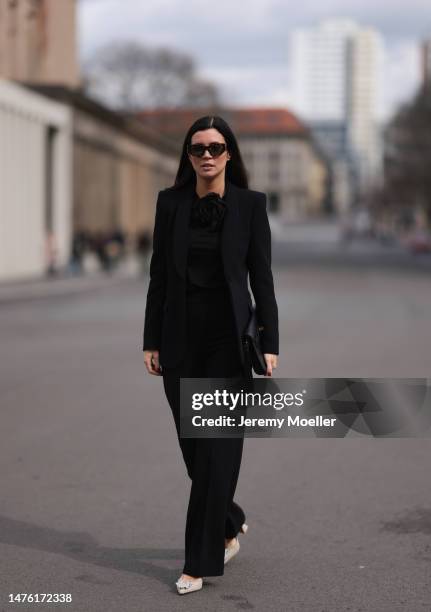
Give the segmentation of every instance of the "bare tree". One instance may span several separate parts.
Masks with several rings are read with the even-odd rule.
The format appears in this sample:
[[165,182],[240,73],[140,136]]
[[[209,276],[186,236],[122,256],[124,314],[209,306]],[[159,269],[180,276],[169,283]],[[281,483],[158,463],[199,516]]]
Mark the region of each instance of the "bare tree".
[[385,197],[394,207],[401,207],[405,209],[411,209],[418,206],[426,212],[429,222],[431,220],[431,92],[428,88],[421,88],[412,101],[401,108],[390,123],[386,131],[385,156]]
[[218,93],[215,84],[197,77],[195,61],[191,56],[165,47],[151,48],[135,41],[126,41],[108,44],[98,49],[83,67],[85,92],[116,110],[132,113],[145,108],[165,107],[172,108],[191,105],[198,106],[214,105],[218,103]]

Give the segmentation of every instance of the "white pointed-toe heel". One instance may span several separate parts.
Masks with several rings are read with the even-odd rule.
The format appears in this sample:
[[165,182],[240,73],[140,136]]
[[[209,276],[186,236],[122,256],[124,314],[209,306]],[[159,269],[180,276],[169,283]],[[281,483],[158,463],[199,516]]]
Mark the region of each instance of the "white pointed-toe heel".
[[234,543],[227,547],[225,547],[224,560],[224,564],[225,564],[229,561],[239,552],[240,546],[238,539],[239,538],[234,538]]
[[[230,547],[225,547],[225,549],[224,564],[225,564],[229,561],[238,553],[240,548],[240,544],[238,539],[237,537],[233,539],[235,540],[234,544],[229,546]],[[248,529],[248,525],[244,522],[240,528],[240,533],[245,534],[247,534],[246,533]]]
[[181,578],[176,581],[177,590],[180,595],[188,593],[202,589],[203,583],[203,579],[199,578],[193,581],[189,580],[181,579]]

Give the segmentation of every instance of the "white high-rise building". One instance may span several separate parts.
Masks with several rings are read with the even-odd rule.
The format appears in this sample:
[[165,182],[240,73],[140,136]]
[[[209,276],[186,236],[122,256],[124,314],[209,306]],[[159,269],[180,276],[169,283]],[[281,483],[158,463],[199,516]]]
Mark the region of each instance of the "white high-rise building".
[[290,40],[290,63],[293,100],[292,105],[295,110],[312,124],[317,121],[320,125],[326,121],[333,125],[344,125],[348,138],[348,144],[352,158],[356,160],[360,183],[363,188],[380,176],[381,170],[382,149],[379,136],[379,120],[382,112],[383,52],[383,39],[377,31],[371,28],[363,28],[351,19],[326,19],[315,27],[296,30],[292,33]]
[[379,181],[382,177],[382,167],[383,147],[381,141],[381,131],[379,127],[379,117],[381,109],[383,73],[383,43],[381,37],[375,30],[369,28],[360,30],[348,41],[347,64],[347,86],[348,98],[346,111],[349,141],[354,153],[358,157],[360,179],[363,186],[367,187],[370,183]]
[[357,24],[350,19],[324,20],[318,27],[294,30],[289,40],[290,46],[289,53],[293,92],[297,109],[305,118],[313,121],[324,120],[333,120],[344,121],[346,116],[346,102],[347,52],[348,40],[358,29]]

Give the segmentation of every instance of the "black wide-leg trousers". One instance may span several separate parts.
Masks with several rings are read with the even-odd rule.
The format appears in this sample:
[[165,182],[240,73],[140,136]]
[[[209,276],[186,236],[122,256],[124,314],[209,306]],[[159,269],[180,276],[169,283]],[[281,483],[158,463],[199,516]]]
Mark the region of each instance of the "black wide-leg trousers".
[[194,576],[215,576],[224,574],[224,558],[225,538],[232,538],[236,536],[245,520],[244,511],[233,499],[238,479],[242,456],[244,438],[180,438],[180,377],[252,377],[251,368],[241,364],[235,332],[235,324],[228,286],[222,288],[204,289],[197,288],[187,294],[187,345],[186,356],[178,366],[171,368],[162,368],[165,393],[174,417],[177,435],[188,474],[192,482],[188,507],[185,532],[185,561],[183,573]]

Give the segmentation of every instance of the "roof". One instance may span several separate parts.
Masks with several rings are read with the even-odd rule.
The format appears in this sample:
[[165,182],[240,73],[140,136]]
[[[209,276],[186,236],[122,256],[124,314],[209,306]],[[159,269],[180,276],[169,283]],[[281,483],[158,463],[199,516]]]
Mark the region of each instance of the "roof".
[[129,135],[139,141],[155,148],[169,155],[177,156],[179,152],[177,143],[169,138],[168,134],[163,134],[133,117],[124,115],[103,105],[94,99],[89,97],[79,89],[75,89],[60,85],[45,85],[33,83],[19,83],[27,88],[47,97],[61,102],[87,113]]
[[72,120],[72,112],[69,107],[57,101],[50,99],[36,92],[24,87],[20,83],[6,79],[0,77],[0,107],[12,108],[17,112],[22,112],[42,123],[59,127],[70,124]]
[[276,136],[309,137],[309,127],[292,112],[285,108],[216,108],[198,108],[186,109],[166,108],[140,111],[134,115],[148,126],[174,138],[180,135],[184,136],[190,125],[201,116],[215,114],[219,115],[228,122],[237,136]]

